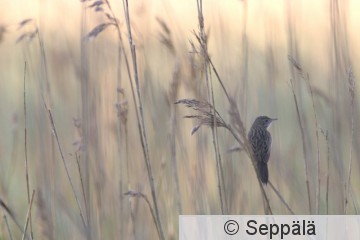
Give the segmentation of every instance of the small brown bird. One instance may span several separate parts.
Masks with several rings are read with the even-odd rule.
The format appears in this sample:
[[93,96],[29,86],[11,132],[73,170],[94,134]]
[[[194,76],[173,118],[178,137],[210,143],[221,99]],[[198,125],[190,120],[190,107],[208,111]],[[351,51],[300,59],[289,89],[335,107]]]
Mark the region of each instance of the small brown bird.
[[274,120],[278,119],[272,119],[266,116],[258,116],[255,120],[248,134],[248,139],[251,145],[253,151],[254,157],[257,163],[257,168],[259,172],[261,181],[262,183],[267,184],[269,176],[268,171],[267,163],[269,159],[270,155],[271,147],[272,140],[270,132],[267,131],[268,128]]

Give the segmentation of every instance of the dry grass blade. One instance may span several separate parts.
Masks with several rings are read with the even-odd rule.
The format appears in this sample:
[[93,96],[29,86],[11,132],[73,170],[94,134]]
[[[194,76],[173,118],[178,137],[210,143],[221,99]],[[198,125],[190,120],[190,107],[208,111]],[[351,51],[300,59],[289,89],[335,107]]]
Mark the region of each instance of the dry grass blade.
[[159,33],[160,38],[160,42],[161,42],[169,49],[172,54],[175,54],[175,48],[173,43],[170,29],[166,23],[165,22],[165,21],[158,17],[156,17],[156,20],[159,24],[162,30],[163,31]]
[[206,125],[212,127],[212,128],[217,127],[223,127],[228,128],[228,126],[215,109],[212,105],[206,102],[202,102],[194,99],[182,99],[177,101],[176,100],[175,104],[183,104],[187,107],[191,108],[200,113],[199,115],[188,115],[184,117],[187,118],[193,118],[198,120],[199,121],[197,125],[192,129],[191,134],[192,136],[202,125]]
[[[141,143],[148,176],[154,208],[156,219],[155,223],[157,227],[158,232],[160,240],[164,240],[165,238],[159,212],[158,203],[154,180],[150,158],[147,136],[144,117],[143,105],[142,98],[140,92],[140,85],[138,69],[135,44],[134,44],[132,35],[129,8],[127,0],[123,0],[123,4],[126,23],[128,34],[129,47],[130,47],[133,66],[134,79],[136,88],[136,97],[135,97],[132,80],[131,76],[128,77],[130,81],[135,105],[138,109],[136,112],[140,138]],[[118,27],[119,37],[120,39],[120,31]],[[128,74],[131,75],[129,71]],[[129,70],[128,66],[127,69]]]
[[171,33],[170,29],[169,28],[165,22],[165,21],[158,17],[156,17],[156,21],[160,24],[164,32],[168,35],[172,34]]
[[303,70],[301,66],[292,56],[288,55],[288,60],[291,62],[292,66],[296,68],[299,72],[303,72]]
[[102,1],[95,1],[94,3],[87,7],[90,8],[99,7],[105,3]]
[[187,118],[193,118],[199,120],[199,122],[193,129],[191,133],[193,135],[202,125],[206,125],[212,127],[227,127],[227,125],[223,122],[216,116],[215,117],[216,120],[214,122],[214,118],[213,115],[209,114],[210,115],[189,115],[184,117]]
[[227,149],[227,153],[240,152],[244,150],[242,147],[236,146],[232,146],[234,147],[229,147],[231,148]]
[[24,240],[26,238],[26,234],[29,221],[31,215],[31,211],[34,197],[35,193],[35,190],[33,190],[32,196],[30,201],[27,214],[26,219],[26,220],[23,233],[22,240]]
[[96,7],[95,10],[95,12],[102,12],[105,10],[101,7]]
[[[27,114],[26,95],[26,70],[27,64],[25,60],[24,69],[23,88],[23,100],[24,120],[24,141],[25,161],[25,171],[26,187],[27,191],[28,205],[30,202],[30,190],[29,171],[28,159],[27,142]],[[30,215],[30,229],[31,237],[33,237],[32,221],[31,214]]]
[[48,113],[48,117],[50,121],[51,127],[53,133],[59,150],[61,157],[65,170],[66,174],[72,190],[74,196],[78,207],[80,216],[84,227],[86,230],[87,226],[82,209],[75,190],[74,184],[71,177],[65,158],[60,142],[55,125],[51,111],[44,102],[45,109],[46,109]]
[[38,30],[36,27],[35,30],[26,32],[22,34],[16,39],[15,43],[17,44],[25,40],[26,39],[27,39],[29,43],[30,42],[38,35]]
[[[1,198],[0,199],[0,205],[9,215],[19,229],[24,235],[24,232],[22,227],[19,222],[16,218],[14,214]],[[28,236],[27,237],[28,239]]]
[[40,223],[36,225],[40,228],[40,230],[42,238],[48,239],[52,239],[55,237],[54,230],[53,222],[51,220],[51,215],[49,209],[47,205],[46,200],[42,191],[38,191],[37,195],[37,199],[36,203],[38,215],[40,220]]
[[269,181],[269,184],[270,186],[279,198],[283,204],[284,204],[287,209],[291,214],[295,215],[294,211],[293,211],[285,200],[280,193],[273,185],[271,181]]
[[345,215],[347,212],[347,206],[349,194],[350,185],[351,173],[352,163],[353,157],[352,157],[354,137],[354,108],[355,102],[354,104],[355,96],[355,79],[352,70],[351,66],[349,69],[348,78],[348,87],[350,95],[351,101],[350,100],[351,114],[351,132],[350,151],[350,157],[348,169],[348,175],[347,179],[345,183],[345,191],[346,189],[345,196],[345,200],[344,206]]
[[129,192],[124,193],[124,196],[134,197],[144,199],[147,204],[153,219],[155,225],[157,229],[157,231],[161,231],[160,230],[158,226],[154,210],[152,207],[150,202],[147,196],[141,192],[132,190],[127,191]]
[[10,228],[9,223],[8,223],[6,215],[4,213],[3,217],[6,224],[7,230],[9,235],[9,239],[12,240],[13,240],[13,238]]
[[111,25],[114,25],[114,23],[111,23],[107,22],[109,23],[104,23],[100,24],[97,26],[86,35],[85,39],[88,41],[89,41],[95,38],[108,27]]
[[110,13],[105,13],[105,15],[110,21],[114,22],[118,22],[118,19],[117,19],[109,14]]
[[32,32],[30,32],[29,37],[29,41],[31,41],[36,35],[37,37],[38,31],[38,29],[36,29]]
[[175,104],[183,104],[187,106],[185,107],[193,108],[195,110],[199,110],[208,107],[212,107],[209,103],[200,101],[195,99],[183,99],[176,101]]
[[26,25],[34,19],[28,18],[30,19],[25,19],[20,22],[17,30],[19,30],[25,26]]
[[216,110],[211,104],[207,102],[201,101],[194,99],[182,99],[177,101],[173,104],[182,104],[189,108],[191,108],[196,111],[198,111],[205,114],[211,114],[211,111],[209,110],[214,110],[217,116],[220,117],[219,113]]
[[319,136],[319,129],[317,116],[315,108],[315,104],[313,91],[312,87],[310,83],[310,79],[309,74],[304,72],[303,68],[299,62],[289,55],[288,54],[288,58],[294,68],[297,69],[300,76],[306,83],[308,87],[308,89],[310,93],[311,98],[314,117],[315,122],[316,134],[317,157],[317,178],[318,178],[316,190],[316,214],[319,214],[320,194],[320,157]]
[[12,211],[10,209],[4,202],[4,201],[0,199],[0,205],[11,217],[12,218],[14,219],[14,215]]
[[353,201],[352,201],[354,209],[355,209],[355,215],[359,215],[359,204],[357,200],[356,196],[354,192],[353,186],[351,184],[350,186],[350,195]]
[[31,34],[27,32],[22,34],[16,39],[15,44],[16,42],[16,44],[21,42],[22,41]]
[[294,80],[290,79],[290,85],[293,96],[294,102],[296,108],[297,118],[300,130],[301,135],[303,152],[304,156],[304,164],[305,178],[307,191],[308,199],[309,214],[311,214],[312,205],[311,204],[310,187],[308,174],[307,155],[307,151],[306,146],[304,129],[303,124],[301,120],[300,112],[297,98],[294,87],[293,81]]
[[214,125],[211,129],[212,133],[212,141],[214,149],[216,159],[216,167],[218,182],[218,187],[219,197],[221,209],[222,214],[227,214],[228,210],[225,191],[225,184],[223,171],[219,146],[217,130],[217,119],[216,115],[220,115],[216,112],[215,107],[215,103],[213,87],[213,82],[211,76],[211,71],[209,67],[208,69],[209,63],[208,50],[207,41],[208,37],[204,30],[205,23],[204,22],[202,3],[202,0],[197,0],[198,24],[199,22],[198,34],[194,33],[195,37],[196,37],[199,44],[200,51],[200,56],[202,59],[202,63],[201,65],[205,73],[204,77],[206,82],[208,100],[213,107],[209,107],[209,114],[213,120],[209,122]]
[[[230,116],[232,124],[243,139],[246,139],[246,130],[242,120],[241,119],[239,111],[235,100],[231,97],[228,98],[230,104],[230,108],[229,108],[228,112]],[[243,146],[243,142],[239,140],[239,144]]]
[[326,192],[325,196],[326,202],[326,215],[330,214],[329,213],[329,180],[330,172],[329,174],[330,167],[330,151],[328,135],[328,131],[323,129],[320,129],[324,137],[326,142],[327,156],[327,162],[326,179]]

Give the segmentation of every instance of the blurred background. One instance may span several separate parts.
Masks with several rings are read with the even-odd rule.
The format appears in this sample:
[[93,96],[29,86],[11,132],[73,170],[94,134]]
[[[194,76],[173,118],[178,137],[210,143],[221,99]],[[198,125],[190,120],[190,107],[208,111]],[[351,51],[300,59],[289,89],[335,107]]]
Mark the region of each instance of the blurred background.
[[[139,102],[135,105],[129,77],[133,80],[136,95],[133,66],[123,5],[122,1],[109,1],[109,5],[101,1],[0,1],[0,198],[11,210],[22,227],[25,223],[31,192],[35,190],[31,219],[34,239],[158,239],[158,234],[147,202],[155,209],[136,116]],[[238,110],[247,131],[257,116],[264,115],[279,119],[270,128],[273,140],[269,169],[270,180],[296,214],[357,214],[360,196],[359,181],[359,107],[357,78],[360,74],[360,2],[353,0],[289,1],[240,1],[236,0],[220,1],[203,1],[203,12],[209,55],[228,92],[237,102]],[[165,239],[178,239],[178,214],[221,214],[215,155],[210,127],[203,126],[194,135],[190,134],[197,121],[182,118],[193,111],[183,106],[173,104],[177,99],[192,98],[204,101],[208,99],[202,58],[197,52],[199,45],[196,35],[199,30],[197,4],[195,0],[146,1],[135,0],[128,2],[133,41],[136,47],[137,66],[146,136],[160,219]],[[239,145],[227,130],[218,128],[218,138],[224,178],[223,190],[227,214],[264,214],[264,209],[260,189],[249,157],[242,151],[234,151]],[[216,109],[229,124],[229,103],[213,71],[209,76],[213,83]],[[291,214],[270,187],[265,186],[273,214]],[[3,207],[2,215],[7,217],[12,235],[16,239],[23,235]],[[4,217],[0,222],[1,238],[10,238]],[[28,165],[28,190],[26,178],[26,154]],[[52,126],[47,108],[51,111],[54,122]],[[24,78],[26,113],[24,109]]]

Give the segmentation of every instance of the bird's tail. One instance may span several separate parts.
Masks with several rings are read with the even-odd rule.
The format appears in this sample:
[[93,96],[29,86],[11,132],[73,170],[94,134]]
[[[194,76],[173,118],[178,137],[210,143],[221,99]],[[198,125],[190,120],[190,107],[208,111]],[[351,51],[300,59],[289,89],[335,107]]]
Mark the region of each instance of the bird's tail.
[[268,171],[268,167],[266,162],[258,162],[257,165],[260,176],[261,182],[265,184],[269,183],[268,182],[268,178],[269,176]]

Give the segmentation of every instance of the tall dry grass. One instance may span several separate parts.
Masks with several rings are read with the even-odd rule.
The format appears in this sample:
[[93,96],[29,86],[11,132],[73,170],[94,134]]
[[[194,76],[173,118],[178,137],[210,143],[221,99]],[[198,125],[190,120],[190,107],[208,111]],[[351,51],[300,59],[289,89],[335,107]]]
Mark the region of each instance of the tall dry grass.
[[[356,187],[359,181],[358,94],[357,82],[360,47],[357,42],[359,20],[355,10],[358,2],[320,2],[315,5],[301,1],[287,1],[280,3],[241,1],[224,3],[195,1],[174,2],[88,1],[42,4],[34,12],[28,5],[7,5],[8,11],[0,16],[0,108],[2,112],[0,119],[0,157],[0,204],[3,215],[0,236],[4,238],[74,239],[178,239],[178,214],[358,214],[360,191]],[[264,186],[260,182],[246,137],[252,122],[260,114],[280,119],[271,128],[273,143],[269,165],[270,183]],[[8,9],[18,9],[18,15]]]

